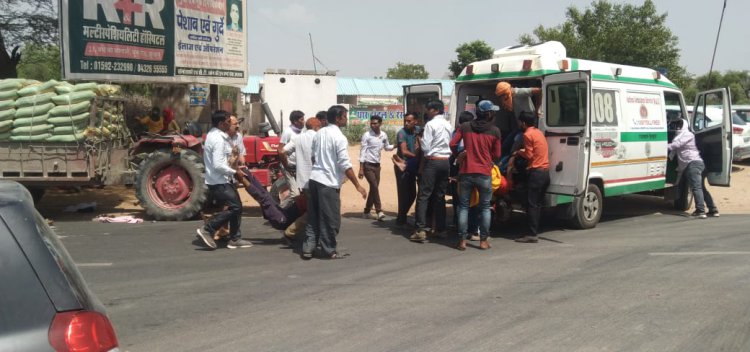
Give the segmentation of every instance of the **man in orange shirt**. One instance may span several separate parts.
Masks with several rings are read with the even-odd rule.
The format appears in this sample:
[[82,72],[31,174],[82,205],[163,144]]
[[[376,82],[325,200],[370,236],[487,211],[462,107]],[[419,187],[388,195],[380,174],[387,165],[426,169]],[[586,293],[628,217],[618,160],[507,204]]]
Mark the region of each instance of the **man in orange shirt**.
[[522,157],[528,161],[527,172],[527,190],[526,209],[528,224],[531,234],[523,237],[518,238],[514,241],[522,243],[537,243],[538,239],[541,210],[543,203],[543,197],[550,182],[549,167],[548,146],[544,134],[535,127],[537,118],[533,113],[524,111],[520,114],[518,124],[521,131],[523,131],[523,148],[513,153],[517,157]]

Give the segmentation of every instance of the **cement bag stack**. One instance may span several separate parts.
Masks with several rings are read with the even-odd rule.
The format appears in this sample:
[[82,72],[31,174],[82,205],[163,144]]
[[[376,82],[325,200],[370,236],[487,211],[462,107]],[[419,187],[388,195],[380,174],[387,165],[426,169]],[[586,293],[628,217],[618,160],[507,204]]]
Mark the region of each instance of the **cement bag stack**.
[[89,124],[90,118],[91,100],[97,96],[95,90],[97,87],[97,83],[82,83],[74,85],[65,82],[56,86],[55,91],[59,94],[51,99],[55,106],[49,110],[49,117],[47,121],[52,127],[51,134],[46,140],[52,142],[73,142],[82,141],[85,137],[84,133]]
[[17,95],[14,104],[15,113],[9,138],[12,141],[26,142],[31,141],[43,141],[50,136],[52,126],[47,123],[48,116],[48,112],[54,105],[51,101],[52,97],[57,96],[53,88],[59,83],[54,80],[44,82],[40,82],[33,80],[18,81],[23,85],[16,90]]
[[13,121],[15,117],[15,100],[18,96],[17,92],[23,85],[24,79],[7,79],[5,80],[0,80],[0,142],[7,141],[10,139]]

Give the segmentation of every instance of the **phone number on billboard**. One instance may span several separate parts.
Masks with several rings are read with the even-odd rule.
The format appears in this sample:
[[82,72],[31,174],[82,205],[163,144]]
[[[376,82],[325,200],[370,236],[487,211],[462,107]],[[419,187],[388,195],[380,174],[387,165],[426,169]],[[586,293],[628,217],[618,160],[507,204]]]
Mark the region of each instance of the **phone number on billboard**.
[[82,71],[113,72],[122,72],[146,74],[167,74],[168,70],[166,65],[141,64],[139,63],[112,61],[87,61],[83,60],[80,62]]

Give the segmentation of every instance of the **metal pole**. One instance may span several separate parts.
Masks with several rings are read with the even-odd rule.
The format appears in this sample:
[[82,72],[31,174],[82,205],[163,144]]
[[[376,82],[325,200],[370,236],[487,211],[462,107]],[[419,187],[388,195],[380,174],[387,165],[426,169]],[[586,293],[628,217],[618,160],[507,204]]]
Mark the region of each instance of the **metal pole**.
[[316,61],[315,55],[314,52],[313,43],[311,35],[311,33],[308,33],[309,37],[311,50],[314,67],[315,74],[317,74]]
[[712,72],[714,64],[715,57],[718,45],[719,38],[723,21],[723,19],[726,7],[727,0],[724,0],[722,12],[719,27],[717,34],[715,45],[714,49],[710,68],[709,73],[708,81],[706,89],[710,89],[711,87]]

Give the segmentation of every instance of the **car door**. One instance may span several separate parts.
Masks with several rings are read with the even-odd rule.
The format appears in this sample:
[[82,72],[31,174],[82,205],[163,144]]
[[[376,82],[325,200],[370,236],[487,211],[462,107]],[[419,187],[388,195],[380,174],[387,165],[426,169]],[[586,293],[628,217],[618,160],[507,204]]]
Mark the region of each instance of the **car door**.
[[404,101],[404,112],[411,112],[424,123],[425,104],[432,100],[441,100],[442,96],[442,84],[438,83],[425,83],[421,84],[407,85],[403,86],[404,96],[403,103]]
[[564,195],[579,196],[585,193],[588,183],[590,153],[589,149],[591,128],[590,115],[590,102],[591,91],[590,72],[584,71],[550,74],[543,78],[544,118],[540,119],[539,128],[544,132],[549,148],[550,174],[550,184],[546,193]]
[[732,130],[731,107],[731,95],[728,88],[722,88],[703,92],[697,94],[691,120],[691,128],[695,134],[697,148],[698,148],[706,166],[707,178],[709,184],[716,186],[730,186],[732,152]]

